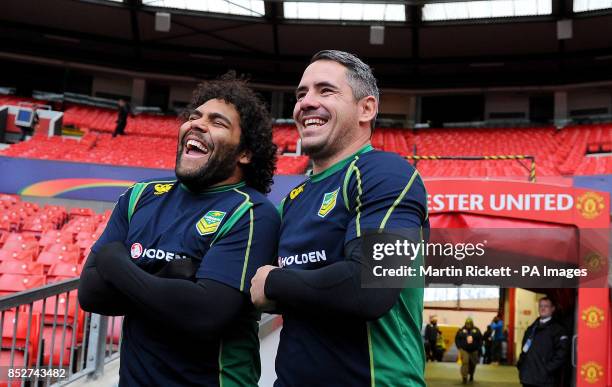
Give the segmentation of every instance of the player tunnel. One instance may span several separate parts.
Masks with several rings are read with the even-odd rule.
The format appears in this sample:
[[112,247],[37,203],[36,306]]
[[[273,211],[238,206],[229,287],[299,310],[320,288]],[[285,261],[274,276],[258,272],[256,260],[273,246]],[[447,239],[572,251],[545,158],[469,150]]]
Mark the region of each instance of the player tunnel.
[[[556,301],[559,317],[571,333],[571,357],[572,369],[567,370],[566,378],[572,378],[576,386],[612,386],[612,324],[610,320],[611,295],[608,279],[608,261],[610,246],[610,206],[608,193],[550,184],[500,181],[450,180],[431,180],[426,182],[432,232],[430,242],[476,243],[484,243],[488,254],[470,256],[460,259],[428,255],[426,265],[464,267],[470,265],[479,266],[481,275],[467,276],[428,277],[429,284],[445,284],[496,285],[501,287],[499,311],[508,327],[508,361],[516,361],[526,322],[532,323],[537,316],[537,309],[521,303],[523,293],[528,292],[547,295]],[[508,266],[512,276],[490,275],[482,270],[486,266]],[[553,270],[545,275],[541,272],[544,267]],[[541,273],[533,273],[535,266]]]

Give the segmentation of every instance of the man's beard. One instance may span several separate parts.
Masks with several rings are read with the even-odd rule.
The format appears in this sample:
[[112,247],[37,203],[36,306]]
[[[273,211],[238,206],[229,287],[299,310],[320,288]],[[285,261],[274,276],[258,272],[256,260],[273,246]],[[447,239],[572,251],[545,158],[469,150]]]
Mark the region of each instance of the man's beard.
[[178,150],[175,171],[178,180],[188,188],[191,192],[200,192],[209,188],[229,178],[234,172],[237,165],[236,161],[240,152],[239,147],[218,146],[214,148],[212,157],[200,168],[194,171],[184,173],[179,171],[179,167],[182,150]]

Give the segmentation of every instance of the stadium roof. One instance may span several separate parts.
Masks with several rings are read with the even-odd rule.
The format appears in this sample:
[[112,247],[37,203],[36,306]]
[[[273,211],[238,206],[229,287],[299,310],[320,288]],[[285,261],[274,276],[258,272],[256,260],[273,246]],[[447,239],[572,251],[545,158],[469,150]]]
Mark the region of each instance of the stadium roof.
[[[458,6],[447,1],[391,0],[372,2],[397,11],[374,11],[361,4],[360,13],[352,9],[345,20],[327,20],[331,11],[342,17],[347,1],[322,1],[316,14],[312,9],[306,12],[308,19],[289,19],[302,15],[303,2],[298,2],[296,12],[288,10],[295,2],[244,0],[125,0],[121,2],[106,0],[4,0],[0,21],[0,32],[4,38],[0,58],[51,63],[85,63],[106,68],[119,68],[131,71],[203,78],[216,76],[230,68],[249,75],[255,81],[269,84],[294,85],[312,54],[321,49],[333,48],[352,52],[362,57],[373,66],[382,86],[388,88],[542,84],[610,79],[612,60],[612,13],[610,9],[588,11],[589,1],[584,12],[574,13],[575,7],[584,3],[579,0],[539,0],[535,16],[505,17],[493,13],[488,17],[466,20],[426,21],[424,17],[429,6],[447,7]],[[155,29],[155,12],[171,13],[170,32],[160,32]],[[572,38],[564,40],[557,39],[558,21],[572,19]],[[370,44],[371,26],[384,26],[384,44]],[[517,5],[513,12],[521,13],[520,0],[493,0]],[[196,2],[199,10],[190,9]],[[550,12],[545,4],[550,1]],[[222,9],[232,13],[219,13]]]

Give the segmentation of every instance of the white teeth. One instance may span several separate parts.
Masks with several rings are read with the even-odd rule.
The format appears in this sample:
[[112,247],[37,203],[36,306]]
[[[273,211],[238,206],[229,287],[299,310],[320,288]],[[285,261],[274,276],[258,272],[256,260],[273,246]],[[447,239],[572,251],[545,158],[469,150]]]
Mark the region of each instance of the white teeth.
[[208,148],[202,143],[196,140],[191,139],[187,141],[186,145],[188,148],[196,148],[198,149],[205,154],[208,153]]
[[307,126],[313,125],[320,126],[325,124],[327,122],[323,120],[316,118],[310,118],[312,119],[307,119],[304,121],[304,125]]

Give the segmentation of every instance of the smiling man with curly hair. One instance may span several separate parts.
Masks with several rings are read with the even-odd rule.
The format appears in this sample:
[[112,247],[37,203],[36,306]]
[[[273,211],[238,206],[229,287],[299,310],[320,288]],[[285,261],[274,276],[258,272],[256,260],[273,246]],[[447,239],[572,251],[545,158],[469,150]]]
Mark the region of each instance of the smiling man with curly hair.
[[259,267],[272,262],[275,257],[280,220],[275,208],[264,195],[269,191],[275,166],[275,146],[272,141],[271,121],[264,105],[244,81],[229,73],[221,79],[202,83],[194,92],[192,100],[179,131],[175,177],[139,182],[120,197],[106,229],[94,246],[84,268],[79,289],[79,300],[84,310],[109,315],[125,315],[121,353],[120,386],[151,385],[257,386],[260,372],[257,326],[258,315],[248,297],[251,278]]

